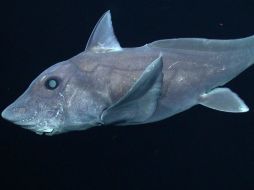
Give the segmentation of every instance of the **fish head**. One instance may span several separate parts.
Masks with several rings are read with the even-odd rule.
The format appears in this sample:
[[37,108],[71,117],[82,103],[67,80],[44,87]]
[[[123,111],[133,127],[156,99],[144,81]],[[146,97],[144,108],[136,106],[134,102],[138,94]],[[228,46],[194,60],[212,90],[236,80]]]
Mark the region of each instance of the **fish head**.
[[71,131],[88,129],[89,128],[100,124],[100,113],[104,110],[102,100],[96,92],[96,88],[92,86],[92,82],[90,77],[79,71],[78,67],[68,61],[64,61],[56,64],[47,69],[43,72],[33,81],[25,92],[2,112],[2,117],[7,120],[24,128],[32,131],[38,134],[52,135]]

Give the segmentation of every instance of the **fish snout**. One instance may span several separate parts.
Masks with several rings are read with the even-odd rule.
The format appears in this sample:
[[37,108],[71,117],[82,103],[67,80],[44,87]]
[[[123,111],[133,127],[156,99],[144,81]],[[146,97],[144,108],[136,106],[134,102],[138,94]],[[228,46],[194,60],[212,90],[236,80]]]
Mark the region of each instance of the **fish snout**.
[[3,118],[9,121],[14,123],[19,122],[22,120],[24,120],[24,118],[27,114],[27,109],[24,107],[15,107],[12,105],[9,106],[5,109],[3,110],[1,114],[2,118]]
[[3,110],[1,114],[1,117],[7,120],[12,122],[14,119],[13,118],[12,107],[11,109],[9,105],[8,107]]

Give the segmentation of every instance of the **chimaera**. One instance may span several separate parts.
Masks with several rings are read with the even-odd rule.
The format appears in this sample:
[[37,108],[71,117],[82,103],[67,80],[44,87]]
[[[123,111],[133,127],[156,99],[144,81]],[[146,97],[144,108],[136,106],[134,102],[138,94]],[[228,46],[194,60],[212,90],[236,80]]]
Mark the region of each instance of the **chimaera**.
[[156,41],[137,48],[121,48],[113,32],[110,11],[104,14],[95,27],[88,41],[85,51],[70,59],[56,64],[47,69],[34,80],[24,94],[2,112],[2,117],[14,123],[22,126],[39,134],[45,133],[49,135],[78,130],[84,130],[99,125],[136,125],[158,121],[169,117],[199,104],[216,110],[228,112],[245,112],[249,110],[243,101],[237,95],[229,89],[220,87],[235,77],[251,65],[254,61],[254,36],[246,38],[233,40],[215,40],[192,38],[182,38]]

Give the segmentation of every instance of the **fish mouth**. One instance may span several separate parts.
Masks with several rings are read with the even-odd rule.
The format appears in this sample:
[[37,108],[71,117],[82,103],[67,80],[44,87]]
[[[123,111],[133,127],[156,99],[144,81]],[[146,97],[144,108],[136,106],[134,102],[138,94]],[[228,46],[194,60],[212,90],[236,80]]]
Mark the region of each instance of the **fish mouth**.
[[55,132],[53,128],[49,127],[43,127],[36,125],[22,125],[22,127],[35,133],[39,135],[46,135],[50,136],[54,134],[54,132]]
[[47,125],[44,126],[39,123],[40,124],[37,124],[33,122],[29,121],[31,122],[25,122],[28,120],[21,120],[17,121],[11,121],[15,124],[20,126],[25,129],[29,130],[39,135],[45,135],[43,134],[51,136],[54,132],[54,128]]
[[52,136],[54,133],[54,129],[41,130],[35,129],[28,129],[31,130],[37,134],[39,135],[43,135]]

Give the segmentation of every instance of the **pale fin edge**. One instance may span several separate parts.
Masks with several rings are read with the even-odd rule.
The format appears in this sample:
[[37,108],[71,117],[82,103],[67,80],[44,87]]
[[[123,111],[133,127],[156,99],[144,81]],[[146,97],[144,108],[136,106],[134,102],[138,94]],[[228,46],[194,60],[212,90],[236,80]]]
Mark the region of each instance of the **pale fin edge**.
[[227,88],[216,88],[211,91],[211,92],[201,95],[199,104],[216,110],[221,111],[233,113],[239,113],[248,112],[249,110],[248,106],[244,103],[244,102],[238,95]]
[[93,30],[90,36],[86,46],[85,51],[91,51],[96,53],[100,53],[116,51],[121,51],[122,49],[114,33],[114,32],[111,19],[111,15],[110,11],[105,12],[103,15],[99,20]]

